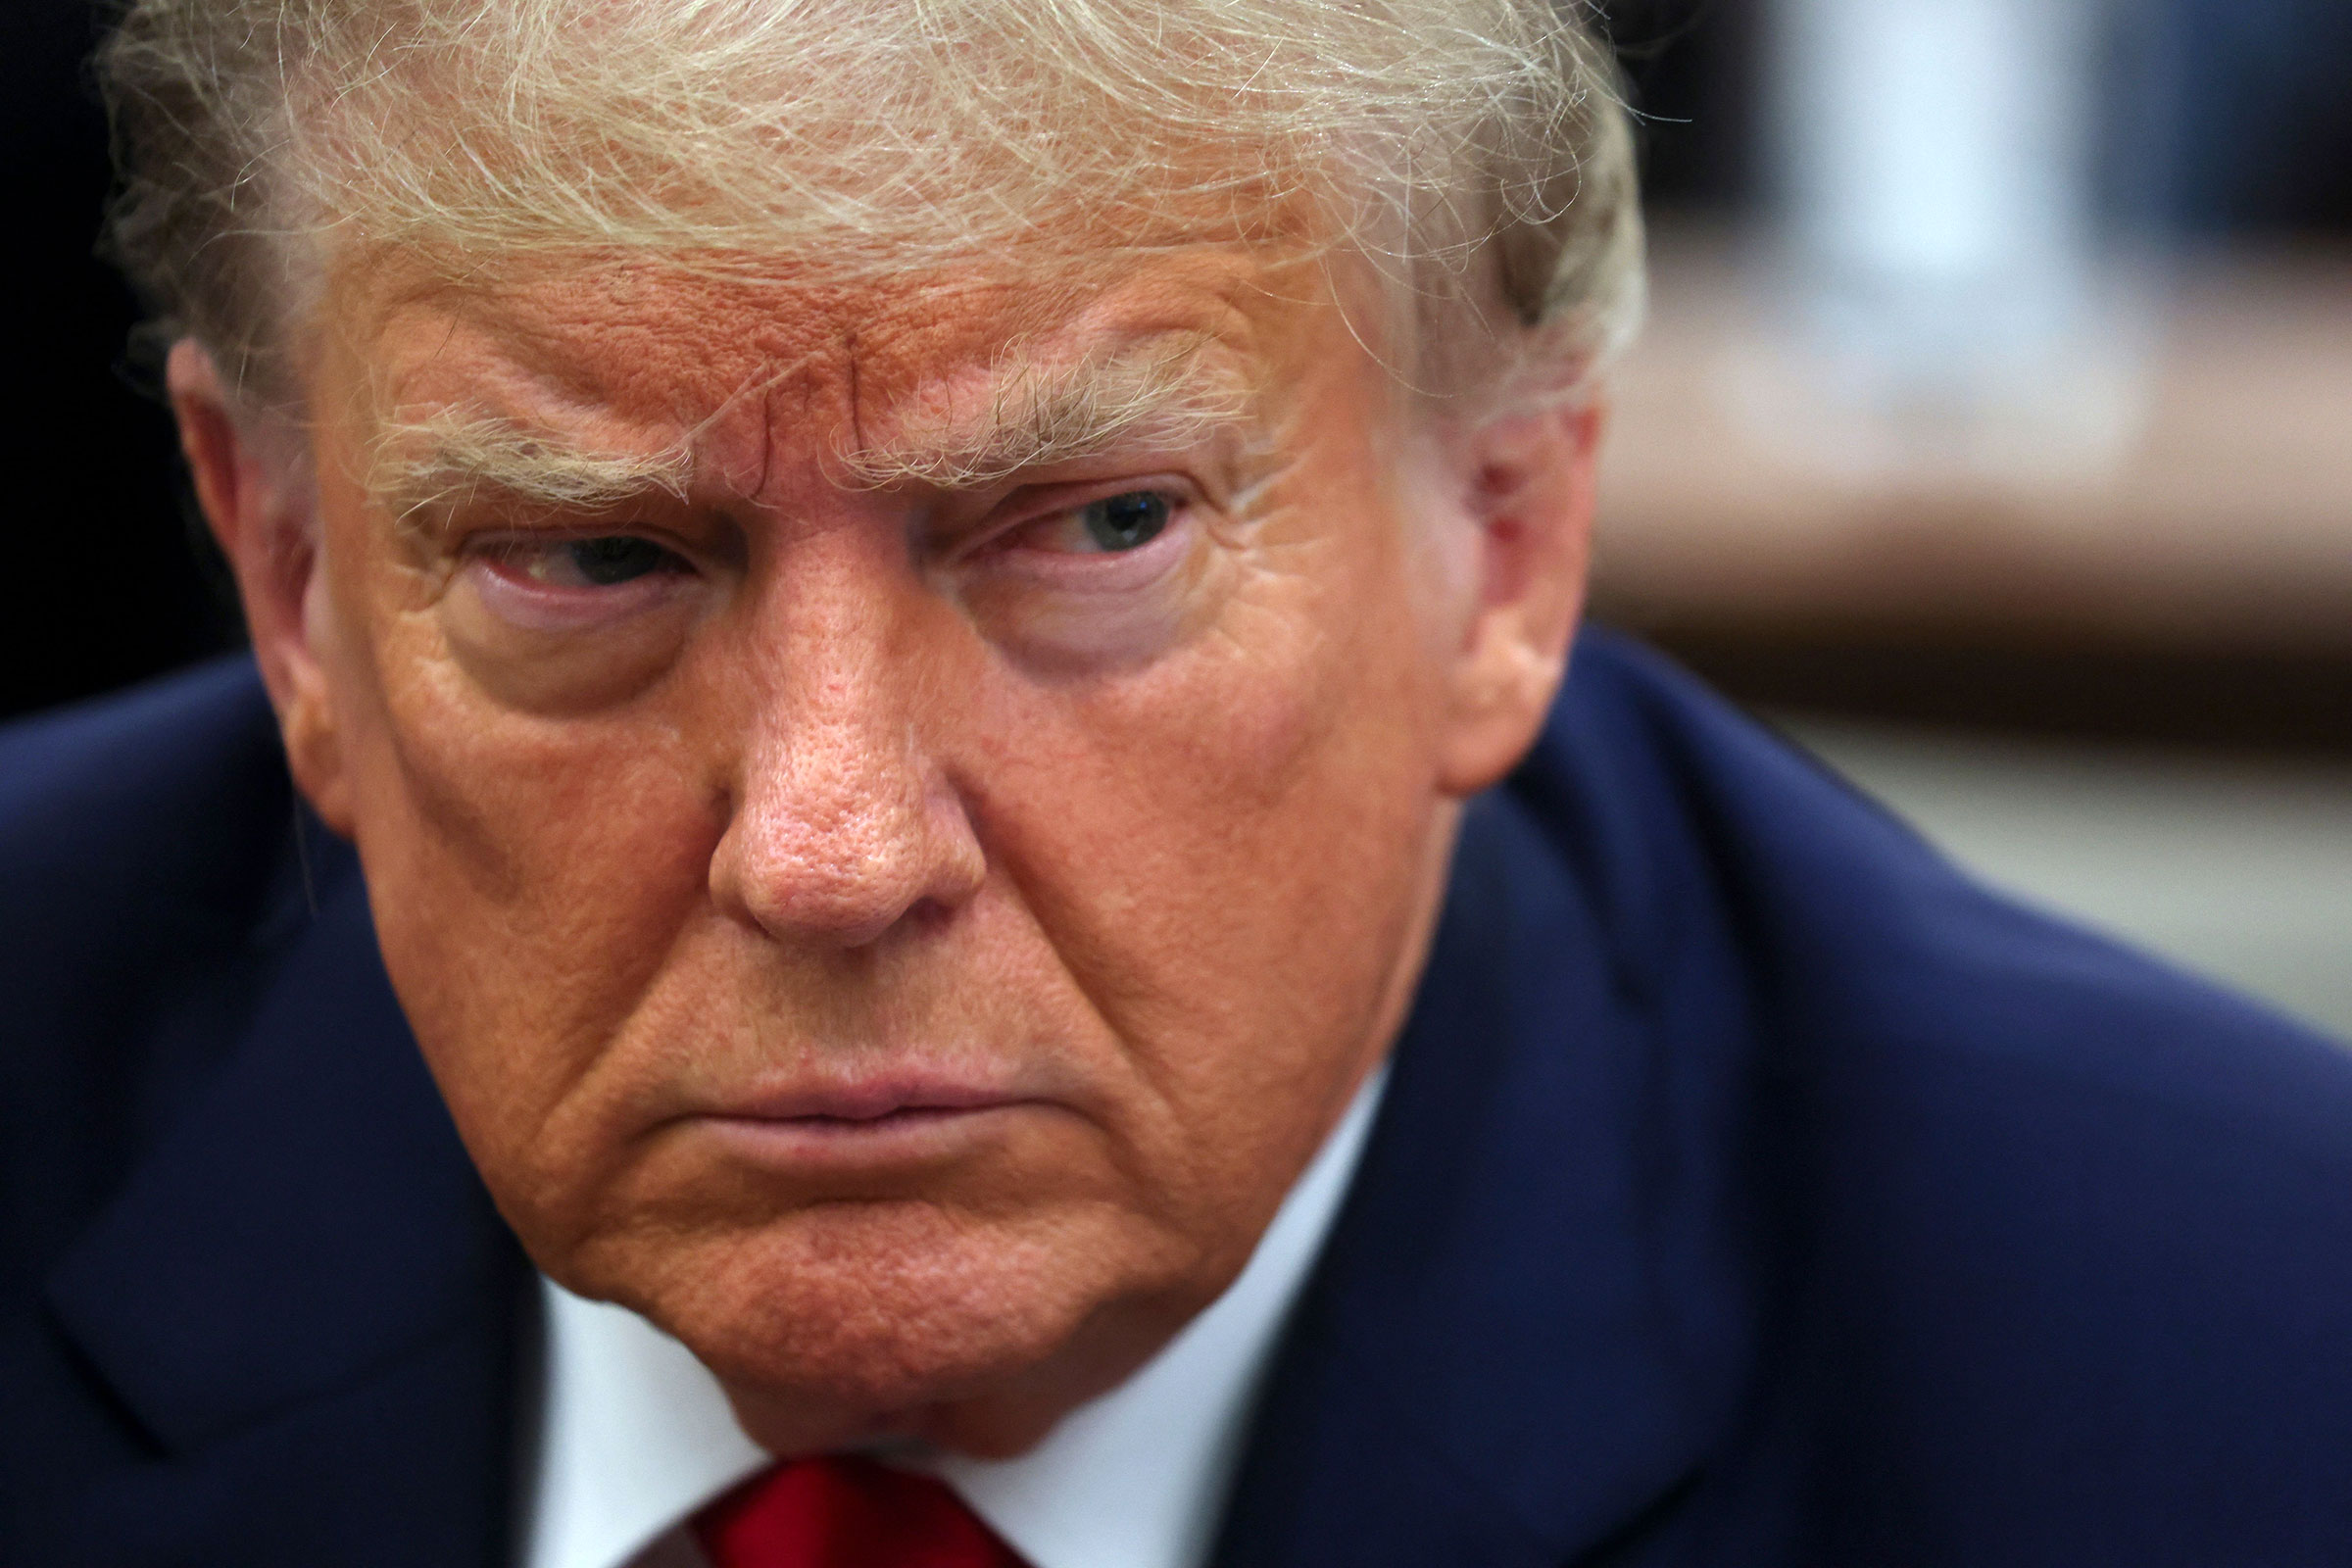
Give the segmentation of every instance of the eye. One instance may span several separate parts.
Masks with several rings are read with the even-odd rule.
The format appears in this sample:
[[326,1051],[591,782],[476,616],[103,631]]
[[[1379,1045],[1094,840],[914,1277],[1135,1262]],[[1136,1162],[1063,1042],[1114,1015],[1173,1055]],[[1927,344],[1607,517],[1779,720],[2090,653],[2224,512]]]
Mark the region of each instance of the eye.
[[535,584],[561,589],[590,589],[614,587],[656,574],[690,569],[682,558],[658,543],[636,535],[618,534],[575,537],[539,542],[514,542],[496,552],[501,565]]
[[1085,552],[1119,553],[1136,550],[1163,533],[1171,518],[1175,504],[1166,493],[1140,489],[1092,501],[1065,514],[1054,530],[1058,548]]

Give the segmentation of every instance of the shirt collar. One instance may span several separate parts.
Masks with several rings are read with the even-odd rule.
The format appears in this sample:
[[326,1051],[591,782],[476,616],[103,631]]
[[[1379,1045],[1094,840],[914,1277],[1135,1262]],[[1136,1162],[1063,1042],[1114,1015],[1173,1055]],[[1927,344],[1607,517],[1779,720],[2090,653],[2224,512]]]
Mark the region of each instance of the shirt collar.
[[[1262,1374],[1352,1177],[1386,1080],[1385,1065],[1371,1076],[1283,1202],[1248,1264],[1227,1291],[1123,1384],[1066,1416],[1039,1446],[1013,1460],[980,1460],[941,1453],[923,1460],[1035,1568],[1199,1568],[1209,1552]],[[715,1378],[677,1342],[627,1309],[583,1299],[543,1279],[546,1349],[539,1445],[520,1562],[527,1568],[622,1568],[713,1497],[770,1461],[741,1431]]]

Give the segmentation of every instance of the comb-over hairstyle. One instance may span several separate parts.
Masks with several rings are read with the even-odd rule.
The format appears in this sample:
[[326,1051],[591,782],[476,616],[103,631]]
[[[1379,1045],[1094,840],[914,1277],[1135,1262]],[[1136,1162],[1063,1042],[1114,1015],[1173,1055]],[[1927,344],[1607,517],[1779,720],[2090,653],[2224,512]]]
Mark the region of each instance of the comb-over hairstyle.
[[287,355],[325,258],[399,250],[465,273],[514,255],[653,256],[696,266],[871,271],[1003,256],[1024,243],[1084,249],[1169,243],[1193,233],[1308,232],[1366,256],[1433,320],[1432,302],[1462,302],[1487,333],[1539,324],[1545,355],[1593,365],[1630,332],[1642,305],[1641,238],[1628,131],[1608,54],[1570,0],[133,0],[98,59],[115,124],[122,187],[110,229],[113,252],[171,330],[196,336],[235,387],[265,403],[291,396]]

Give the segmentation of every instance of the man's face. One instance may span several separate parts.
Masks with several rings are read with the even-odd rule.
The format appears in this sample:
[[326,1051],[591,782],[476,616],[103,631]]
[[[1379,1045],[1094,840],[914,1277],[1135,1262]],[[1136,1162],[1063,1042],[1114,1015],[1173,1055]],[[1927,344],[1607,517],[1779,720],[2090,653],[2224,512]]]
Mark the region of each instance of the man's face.
[[1149,255],[1053,298],[975,275],[834,288],[717,280],[645,267],[520,274],[460,290],[354,275],[336,288],[311,386],[320,551],[304,616],[325,693],[324,742],[296,748],[306,786],[361,848],[388,969],[473,1157],[535,1259],[574,1290],[626,1302],[676,1333],[723,1377],[756,1434],[786,1449],[895,1428],[980,1449],[1021,1446],[1065,1404],[1111,1383],[1222,1288],[1394,1031],[1417,967],[1453,820],[1443,751],[1446,638],[1427,587],[1463,571],[1431,538],[1392,385],[1311,267],[1206,245]]

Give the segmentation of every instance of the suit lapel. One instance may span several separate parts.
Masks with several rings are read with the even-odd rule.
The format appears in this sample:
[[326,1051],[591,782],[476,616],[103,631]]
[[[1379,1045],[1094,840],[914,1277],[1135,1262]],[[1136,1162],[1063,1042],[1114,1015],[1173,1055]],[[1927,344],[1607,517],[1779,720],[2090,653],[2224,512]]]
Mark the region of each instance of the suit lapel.
[[471,1169],[380,969],[361,878],[347,850],[333,845],[321,857],[317,916],[297,921],[236,1051],[49,1279],[49,1299],[67,1332],[154,1444],[158,1462],[124,1471],[93,1495],[83,1537],[103,1562],[466,1563],[496,1560],[505,1550],[516,1314],[527,1300],[525,1264]]
[[1723,1422],[1744,1360],[1722,1209],[1728,1180],[1706,1152],[1730,1146],[1721,1128],[1691,1125],[1723,1098],[1682,1081],[1693,1067],[1658,1018],[1663,978],[1625,958],[1627,918],[1594,873],[1519,801],[1497,794],[1472,804],[1445,914],[1363,1164],[1271,1375],[1219,1544],[1221,1568],[1273,1568],[1273,1564],[1559,1564],[1624,1533],[1677,1492]]

